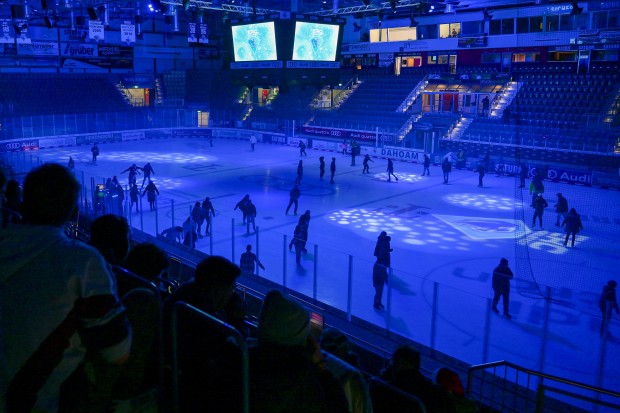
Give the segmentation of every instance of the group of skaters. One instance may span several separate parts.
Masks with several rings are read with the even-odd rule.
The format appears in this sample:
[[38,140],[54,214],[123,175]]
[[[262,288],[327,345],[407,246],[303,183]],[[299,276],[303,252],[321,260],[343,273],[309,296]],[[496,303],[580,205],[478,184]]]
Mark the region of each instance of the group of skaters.
[[[191,209],[189,214],[183,223],[181,227],[173,227],[162,232],[162,236],[172,242],[182,242],[182,244],[191,248],[195,248],[197,240],[211,235],[212,227],[212,220],[215,215],[215,210],[209,196],[205,198],[202,202],[196,201]],[[205,236],[202,235],[202,227],[205,223]]]

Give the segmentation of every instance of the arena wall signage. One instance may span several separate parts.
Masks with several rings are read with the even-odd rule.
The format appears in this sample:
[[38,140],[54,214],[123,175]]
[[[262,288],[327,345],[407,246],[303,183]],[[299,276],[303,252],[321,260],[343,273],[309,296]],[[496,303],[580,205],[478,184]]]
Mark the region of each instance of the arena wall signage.
[[0,152],[22,151],[37,150],[39,147],[39,139],[28,139],[26,140],[16,140],[8,142],[4,142],[0,143]]

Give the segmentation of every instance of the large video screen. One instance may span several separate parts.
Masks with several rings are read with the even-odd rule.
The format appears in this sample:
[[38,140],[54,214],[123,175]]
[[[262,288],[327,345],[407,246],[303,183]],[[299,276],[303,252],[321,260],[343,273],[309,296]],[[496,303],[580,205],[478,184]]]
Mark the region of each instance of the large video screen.
[[277,60],[277,52],[274,22],[262,22],[260,23],[232,26],[232,35],[234,54],[234,58],[236,62],[260,61],[270,61]]
[[321,61],[335,61],[336,59],[340,26],[331,24],[315,23],[296,21],[292,60]]

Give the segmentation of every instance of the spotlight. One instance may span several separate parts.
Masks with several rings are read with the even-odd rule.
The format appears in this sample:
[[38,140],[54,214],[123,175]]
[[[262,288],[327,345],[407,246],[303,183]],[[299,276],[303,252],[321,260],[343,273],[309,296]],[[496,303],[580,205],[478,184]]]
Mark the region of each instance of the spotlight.
[[151,0],[148,4],[148,8],[150,12],[154,13],[163,12],[165,11],[162,5],[160,0]]
[[383,13],[384,12],[380,11],[377,13],[378,19],[379,20],[377,21],[382,22],[383,18]]
[[581,15],[583,10],[583,8],[579,6],[577,1],[573,1],[572,4],[572,9],[570,14],[573,15]]
[[396,9],[398,1],[396,0],[390,0],[390,6],[393,13],[396,13]]
[[190,0],[183,0],[182,3],[183,8],[186,13],[189,9],[191,4],[190,5]]

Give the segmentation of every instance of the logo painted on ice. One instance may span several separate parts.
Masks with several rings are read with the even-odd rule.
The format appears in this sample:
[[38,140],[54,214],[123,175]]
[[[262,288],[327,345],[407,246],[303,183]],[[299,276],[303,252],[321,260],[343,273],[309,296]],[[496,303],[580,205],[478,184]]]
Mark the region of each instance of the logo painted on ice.
[[484,240],[489,239],[503,239],[514,238],[515,234],[526,235],[530,231],[523,222],[512,219],[488,218],[441,215],[433,215],[436,217],[466,235],[474,239]]

